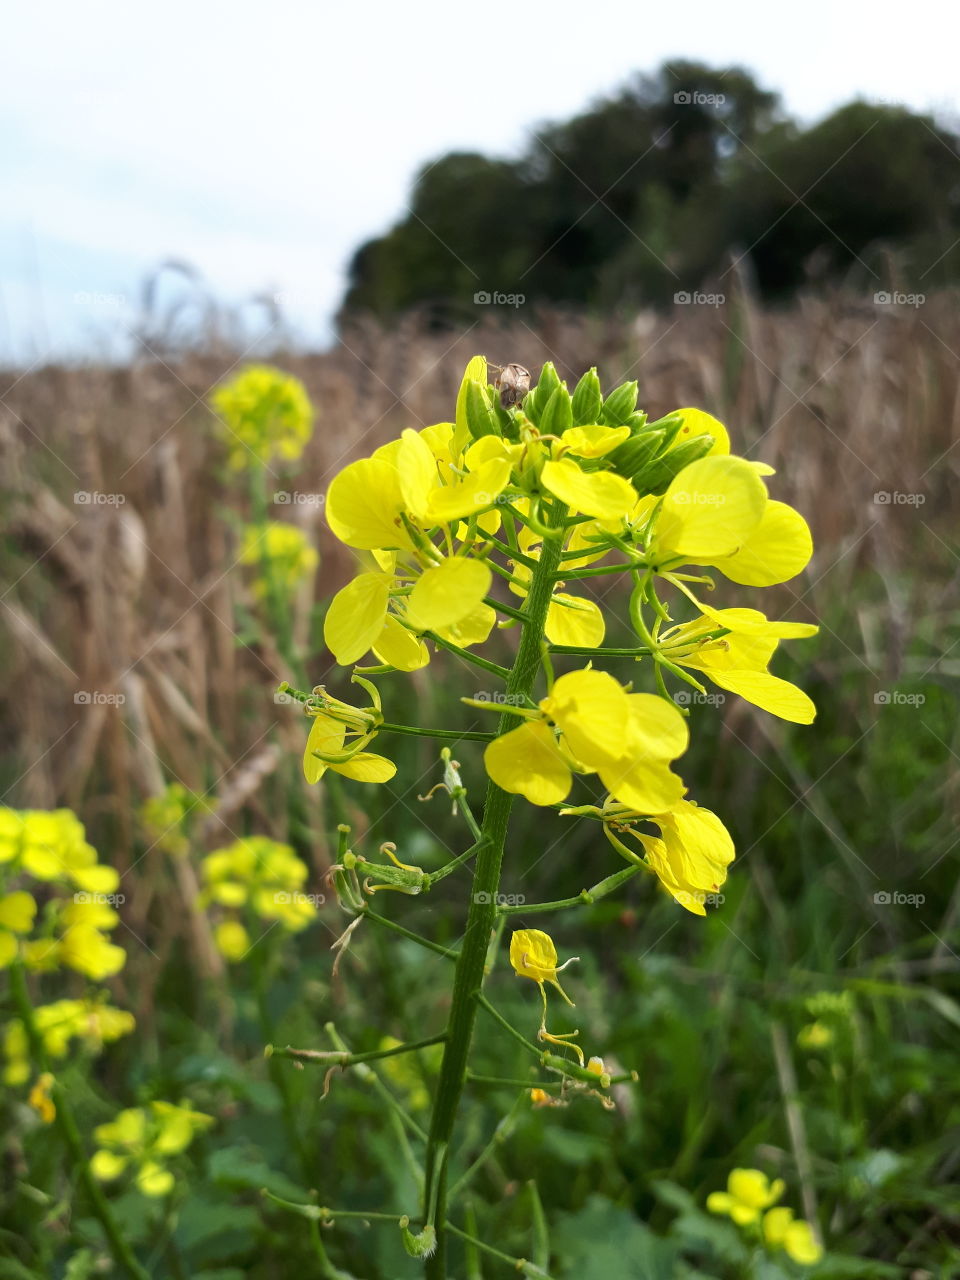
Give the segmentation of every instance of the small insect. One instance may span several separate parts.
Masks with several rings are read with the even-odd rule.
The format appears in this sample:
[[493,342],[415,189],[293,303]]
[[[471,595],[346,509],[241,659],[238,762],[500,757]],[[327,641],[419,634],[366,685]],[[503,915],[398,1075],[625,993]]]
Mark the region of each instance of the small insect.
[[500,392],[500,399],[502,407],[507,409],[520,404],[529,391],[530,387],[530,372],[524,367],[516,363],[511,363],[501,368],[496,384]]

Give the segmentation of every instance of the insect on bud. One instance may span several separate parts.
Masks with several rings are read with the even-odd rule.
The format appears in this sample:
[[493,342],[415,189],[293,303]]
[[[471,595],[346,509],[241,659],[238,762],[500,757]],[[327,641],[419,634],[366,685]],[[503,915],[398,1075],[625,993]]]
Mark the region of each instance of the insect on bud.
[[503,408],[508,409],[520,404],[529,391],[530,387],[530,372],[524,367],[516,363],[510,363],[502,369],[497,381],[497,386],[500,392],[500,401]]

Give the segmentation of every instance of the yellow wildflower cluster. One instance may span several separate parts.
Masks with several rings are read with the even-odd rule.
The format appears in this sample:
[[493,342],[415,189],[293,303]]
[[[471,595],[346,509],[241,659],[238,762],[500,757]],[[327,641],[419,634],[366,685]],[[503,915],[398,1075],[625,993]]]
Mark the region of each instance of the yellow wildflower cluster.
[[[135,1030],[135,1019],[131,1013],[111,1006],[98,999],[62,999],[34,1009],[34,1020],[42,1040],[46,1056],[51,1059],[63,1059],[74,1044],[80,1043],[89,1053],[98,1054],[104,1045],[115,1041]],[[18,1018],[6,1024],[3,1036],[3,1050],[6,1061],[3,1072],[3,1081],[10,1085],[24,1084],[31,1075],[30,1048],[25,1027]]]
[[813,1265],[821,1259],[823,1252],[809,1223],[794,1217],[792,1210],[786,1207],[774,1207],[783,1195],[786,1186],[780,1178],[771,1182],[760,1170],[737,1168],[729,1174],[726,1191],[710,1193],[706,1205],[710,1212],[729,1216],[738,1226],[748,1228],[759,1226],[764,1243],[772,1249],[783,1249],[792,1260],[802,1265]]
[[19,958],[28,968],[43,971],[66,967],[99,981],[118,972],[125,965],[126,953],[107,936],[121,921],[114,905],[120,877],[114,868],[100,864],[95,849],[86,841],[84,827],[71,811],[19,811],[0,808],[0,872],[5,888],[16,878],[26,877],[50,885],[54,891],[40,914],[34,893],[18,887],[0,897],[0,968]]
[[312,545],[303,530],[292,524],[281,522],[248,525],[243,532],[239,561],[243,565],[254,567],[260,571],[254,582],[254,592],[260,598],[268,597],[272,588],[286,595],[292,594],[301,582],[315,572],[319,562],[318,552]]
[[205,908],[215,905],[225,912],[215,928],[215,938],[219,949],[228,961],[239,961],[247,954],[254,942],[242,917],[245,914],[266,922],[277,922],[290,933],[300,931],[312,921],[316,913],[316,896],[305,894],[303,888],[309,873],[308,867],[289,846],[262,836],[253,836],[211,853],[204,858],[201,869],[204,885],[199,904]]
[[[342,470],[331,483],[325,508],[333,534],[367,558],[358,575],[334,597],[325,619],[325,641],[341,666],[371,659],[389,669],[416,671],[430,660],[429,644],[466,651],[485,642],[497,623],[526,622],[536,594],[549,650],[579,654],[580,668],[553,678],[551,661],[544,665],[548,692],[535,703],[529,698],[475,700],[471,705],[503,711],[520,721],[489,743],[484,754],[487,775],[501,788],[542,806],[566,802],[576,776],[597,777],[606,795],[601,805],[568,810],[598,817],[619,853],[648,867],[680,904],[698,915],[722,883],[735,851],[720,818],[686,798],[684,782],[671,766],[687,749],[689,735],[682,697],[670,698],[666,675],[706,692],[702,678],[784,719],[809,724],[816,711],[806,694],[768,669],[780,641],[816,634],[812,624],[772,621],[754,607],[713,607],[699,600],[718,573],[739,586],[762,587],[786,581],[803,570],[813,549],[804,517],[767,493],[772,468],[731,454],[728,432],[716,419],[698,409],[681,409],[653,423],[636,408],[637,384],[625,384],[604,397],[594,369],[570,393],[549,364],[521,404],[489,384],[486,360],[476,356],[466,368],[453,420],[402,435]],[[314,718],[304,763],[308,780],[317,781],[328,767],[361,781],[383,782],[394,774],[389,761],[365,751],[382,721],[378,697],[367,713],[338,704],[318,690],[306,709]],[[607,625],[597,603],[565,589],[570,581],[619,572],[632,583],[628,614],[638,639],[632,654],[654,674],[658,693],[639,692],[596,667]],[[490,595],[496,574],[526,603],[524,613]],[[691,617],[675,621],[657,592],[666,588]],[[539,574],[548,545],[557,571]],[[637,839],[639,854],[622,842],[624,835]],[[649,822],[660,834],[635,829]]]
[[91,1173],[100,1181],[114,1181],[126,1172],[133,1172],[137,1189],[147,1196],[157,1198],[169,1195],[175,1184],[174,1174],[167,1166],[168,1162],[187,1148],[196,1136],[214,1124],[213,1117],[186,1107],[156,1100],[146,1108],[131,1108],[119,1112],[113,1121],[99,1126],[93,1131],[98,1147],[90,1162]]
[[313,409],[303,384],[296,378],[270,366],[252,365],[216,389],[211,397],[211,403],[219,418],[231,468],[237,470],[269,463],[273,458],[292,462],[300,457],[313,431]]

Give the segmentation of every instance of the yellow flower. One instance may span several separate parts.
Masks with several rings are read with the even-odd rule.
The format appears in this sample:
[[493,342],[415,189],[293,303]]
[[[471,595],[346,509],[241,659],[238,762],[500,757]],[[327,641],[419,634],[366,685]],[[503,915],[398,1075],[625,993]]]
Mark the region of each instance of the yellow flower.
[[313,720],[304,753],[303,768],[307,783],[318,782],[328,769],[358,781],[380,783],[390,780],[396,774],[396,766],[386,758],[365,749],[373,739],[382,720],[379,692],[372,683],[358,676],[353,679],[370,693],[372,706],[365,710],[359,710],[326,694],[321,686],[314,690],[314,703],[305,709]]
[[[247,907],[263,920],[277,921],[289,932],[298,932],[311,923],[316,914],[316,900],[302,891],[310,870],[290,847],[263,836],[251,836],[211,853],[204,858],[200,869],[205,884],[199,903],[205,907],[215,903],[229,911]],[[240,921],[231,916],[221,921],[215,929],[214,937],[219,950],[231,963],[242,959],[251,947],[248,931]]]
[[37,907],[34,899],[28,892],[18,891],[0,898],[0,969],[11,963],[18,953],[17,935],[29,933],[32,929]]
[[[819,628],[811,624],[770,621],[758,610],[736,608],[714,609],[697,602],[705,616],[661,632],[658,642],[665,657],[675,664],[707,675],[714,684],[785,720],[803,724],[813,723],[817,710],[810,697],[792,683],[770,674],[768,666],[781,639],[809,637],[816,634]],[[709,638],[720,628],[731,633],[718,639]]]
[[292,593],[302,580],[309,577],[315,572],[319,562],[318,552],[310,543],[305,533],[297,526],[282,522],[268,522],[249,526],[244,529],[239,560],[241,564],[255,567],[260,571],[254,583],[254,593],[262,599],[269,595],[271,582],[283,593]]
[[[35,1022],[43,1040],[45,1053],[51,1058],[63,1058],[68,1052],[73,1041],[78,1041],[91,1052],[99,1053],[104,1044],[112,1042],[133,1031],[136,1023],[132,1014],[92,999],[62,1000],[35,1008]],[[18,1084],[25,1082],[30,1073],[28,1040],[22,1022],[13,1019],[4,1030],[3,1051],[7,1061],[3,1076],[7,1084]]]
[[313,410],[303,384],[298,379],[270,366],[252,365],[218,388],[211,396],[211,405],[219,416],[231,466],[235,470],[269,462],[273,457],[292,461],[300,457],[313,429]]
[[765,1174],[758,1170],[738,1168],[729,1173],[726,1192],[713,1192],[708,1196],[706,1204],[710,1212],[727,1215],[738,1225],[742,1226],[758,1221],[762,1213],[780,1199],[785,1189],[784,1181],[778,1178],[771,1183]]
[[625,518],[635,505],[638,495],[630,482],[610,470],[585,471],[569,456],[545,462],[540,475],[540,484],[573,511],[605,520]]
[[120,1111],[112,1122],[95,1127],[94,1137],[99,1146],[90,1161],[91,1173],[100,1181],[113,1181],[129,1169],[133,1170],[137,1187],[145,1196],[159,1198],[168,1195],[175,1185],[174,1175],[166,1166],[166,1161],[185,1150],[197,1134],[206,1130],[214,1123],[213,1117],[186,1107],[160,1101],[151,1102],[149,1109],[133,1108]]
[[775,1248],[782,1247],[792,1260],[802,1265],[813,1265],[820,1261],[824,1252],[815,1237],[811,1225],[804,1220],[794,1219],[792,1210],[784,1206],[767,1210],[763,1219],[763,1234],[766,1244]]
[[539,702],[540,715],[490,742],[483,755],[489,777],[506,791],[522,794],[533,804],[546,805],[564,801],[572,784],[572,771],[597,773],[609,792],[623,804],[646,813],[663,813],[678,803],[684,792],[682,780],[669,769],[669,762],[684,752],[688,741],[687,725],[675,706],[651,694],[629,694],[610,674],[589,669],[563,675],[556,681],[549,696]]
[[616,807],[604,811],[612,815],[604,829],[614,846],[629,857],[631,852],[620,843],[614,831],[631,833],[644,847],[647,864],[674,899],[693,914],[706,915],[705,904],[713,898],[727,877],[727,868],[736,856],[732,839],[720,819],[711,811],[681,799],[671,811],[646,819],[661,829],[660,838],[636,831],[630,824],[633,820],[629,814],[617,814]]
[[217,948],[228,961],[235,962],[242,960],[250,949],[251,944],[248,932],[240,922],[235,920],[226,920],[219,923],[214,931],[214,938]]
[[559,967],[556,947],[550,936],[541,930],[524,929],[513,932],[510,945],[510,962],[517,976],[525,977],[537,983],[542,1000],[542,1014],[538,1038],[543,1041],[574,1050],[582,1067],[584,1060],[582,1049],[573,1042],[579,1031],[551,1034],[545,1024],[547,1007],[545,984],[550,983],[560,994],[566,1003],[572,1006],[572,1002],[561,986],[556,974],[579,958],[575,956]]
[[40,1118],[42,1123],[48,1125],[52,1123],[56,1116],[56,1107],[49,1095],[55,1079],[51,1073],[45,1072],[39,1076],[30,1091],[28,1098],[28,1105],[36,1111]]

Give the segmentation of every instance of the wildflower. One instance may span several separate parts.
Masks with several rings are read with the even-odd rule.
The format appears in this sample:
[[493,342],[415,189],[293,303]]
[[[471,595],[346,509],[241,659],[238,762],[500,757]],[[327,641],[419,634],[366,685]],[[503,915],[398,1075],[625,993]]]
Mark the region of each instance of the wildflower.
[[[62,1000],[38,1007],[33,1013],[47,1058],[57,1059],[65,1057],[75,1041],[92,1053],[99,1053],[104,1045],[113,1042],[135,1029],[135,1019],[129,1012],[112,1007],[98,999],[87,998],[80,1000]],[[2,1042],[6,1065],[3,1072],[3,1080],[10,1085],[23,1084],[30,1076],[30,1050],[26,1031],[20,1019],[13,1019],[5,1028]]]
[[484,758],[488,775],[506,791],[522,794],[533,804],[544,805],[562,802],[570,791],[573,772],[596,772],[609,791],[619,802],[645,813],[665,812],[677,803],[685,792],[681,779],[670,770],[668,763],[686,750],[689,731],[677,708],[652,694],[629,694],[611,675],[586,669],[560,676],[550,693],[519,727],[495,739],[486,748]]
[[823,1251],[815,1237],[811,1226],[808,1222],[794,1218],[792,1209],[778,1206],[767,1211],[763,1219],[763,1236],[766,1244],[775,1248],[782,1248],[792,1260],[802,1265],[814,1265],[823,1257]]
[[[675,664],[704,674],[716,685],[785,720],[805,724],[813,723],[817,709],[810,698],[795,685],[770,673],[768,667],[781,639],[807,637],[817,634],[818,628],[811,624],[770,621],[758,610],[736,608],[714,609],[697,602],[704,616],[661,632],[659,638],[660,650]],[[730,633],[716,638],[718,628]]]
[[[301,891],[310,871],[290,847],[263,836],[252,836],[206,855],[201,866],[204,887],[199,903],[204,907],[215,904],[231,913],[245,907],[262,920],[279,922],[288,932],[298,932],[311,923],[317,913],[314,901]],[[222,954],[230,961],[240,960],[250,948],[249,934],[241,921],[231,914],[215,929],[215,940]]]
[[766,1175],[759,1170],[736,1168],[729,1173],[726,1191],[710,1193],[706,1201],[709,1212],[728,1215],[738,1225],[742,1226],[758,1221],[762,1213],[780,1199],[785,1189],[784,1181],[778,1178],[771,1183]]
[[801,1049],[813,1051],[829,1047],[833,1042],[835,1037],[833,1029],[823,1022],[816,1021],[803,1026],[797,1036],[797,1044]]
[[574,957],[558,968],[558,958],[555,944],[548,934],[541,930],[516,930],[512,935],[510,946],[510,961],[517,975],[528,978],[536,982],[539,988],[542,1002],[542,1016],[538,1036],[540,1040],[573,1049],[583,1066],[584,1056],[579,1046],[572,1042],[579,1031],[551,1034],[545,1026],[547,1007],[545,984],[550,983],[560,994],[567,1004],[573,1006],[573,1002],[564,991],[556,975],[579,957]]
[[705,915],[705,904],[725,881],[728,867],[736,855],[732,840],[720,819],[711,811],[686,800],[681,800],[668,812],[645,819],[660,828],[660,838],[639,832],[631,824],[636,820],[614,805],[602,811],[606,818],[605,833],[616,849],[632,860],[634,855],[618,838],[614,831],[633,835],[644,848],[646,865],[655,873],[663,886],[678,903],[694,914]]
[[28,1105],[36,1111],[42,1123],[48,1125],[52,1123],[56,1116],[56,1107],[49,1094],[54,1082],[53,1074],[45,1072],[39,1076],[31,1089],[27,1099]]
[[355,675],[354,682],[360,684],[370,695],[373,705],[363,711],[332,697],[321,686],[314,690],[313,700],[307,703],[305,711],[313,720],[304,753],[303,768],[308,783],[318,782],[328,768],[354,780],[375,783],[387,781],[396,774],[396,766],[384,757],[364,750],[375,737],[382,719],[379,693],[373,683]]
[[209,816],[215,812],[216,800],[194,792],[177,782],[167,784],[163,792],[146,800],[140,809],[140,816],[152,839],[153,843],[176,857],[185,856],[190,849],[191,822],[196,818]]
[[313,431],[313,410],[303,384],[298,379],[270,366],[251,365],[215,390],[211,397],[212,406],[219,416],[228,450],[229,465],[236,471],[257,464],[268,464],[274,457],[290,462],[300,457]]
[[148,1108],[133,1108],[120,1111],[113,1121],[95,1128],[94,1137],[99,1146],[90,1161],[91,1172],[99,1181],[113,1181],[127,1170],[134,1171],[137,1188],[152,1199],[167,1196],[175,1185],[174,1175],[166,1166],[170,1158],[183,1152],[198,1134],[214,1124],[213,1117],[182,1106],[156,1101]]
[[98,864],[96,850],[86,841],[84,827],[71,810],[48,811],[0,809],[0,865],[7,864],[10,874],[24,873],[44,882],[58,881],[89,893],[109,894],[116,891],[120,876],[114,868]]
[[0,969],[11,963],[18,953],[18,945],[17,936],[31,932],[37,908],[36,902],[30,894],[24,891],[19,891],[0,897]]
[[260,599],[269,596],[272,585],[285,594],[291,594],[303,580],[315,572],[319,562],[318,552],[310,543],[305,533],[297,526],[282,522],[267,522],[248,526],[244,529],[239,560],[240,564],[257,567],[260,572],[254,583],[254,592]]

